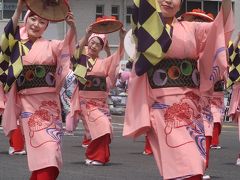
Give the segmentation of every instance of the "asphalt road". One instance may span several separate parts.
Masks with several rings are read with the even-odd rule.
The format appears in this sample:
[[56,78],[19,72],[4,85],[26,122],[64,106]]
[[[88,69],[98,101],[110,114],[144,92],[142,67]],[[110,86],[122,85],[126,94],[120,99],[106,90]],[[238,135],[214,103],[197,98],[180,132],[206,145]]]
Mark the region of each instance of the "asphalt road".
[[[162,179],[158,172],[158,171],[152,156],[148,156],[142,155],[144,144],[144,136],[134,140],[121,137],[123,124],[122,117],[113,116],[114,137],[111,144],[111,162],[105,166],[100,167],[86,166],[84,163],[85,157],[84,155],[85,149],[81,147],[81,142],[83,135],[82,127],[80,126],[73,136],[64,136],[63,141],[63,152],[64,166],[59,176],[58,180],[139,180],[155,180]],[[240,180],[240,166],[236,166],[235,163],[237,155],[240,150],[240,145],[238,138],[237,126],[232,123],[224,123],[224,125],[221,136],[221,143],[222,149],[218,150],[211,150],[210,159],[210,166],[207,172],[213,179],[220,180]],[[8,139],[3,134],[2,129],[0,129],[0,180],[25,180],[29,179],[30,173],[27,166],[27,160],[26,155],[15,155],[11,156],[7,154],[8,146]]]

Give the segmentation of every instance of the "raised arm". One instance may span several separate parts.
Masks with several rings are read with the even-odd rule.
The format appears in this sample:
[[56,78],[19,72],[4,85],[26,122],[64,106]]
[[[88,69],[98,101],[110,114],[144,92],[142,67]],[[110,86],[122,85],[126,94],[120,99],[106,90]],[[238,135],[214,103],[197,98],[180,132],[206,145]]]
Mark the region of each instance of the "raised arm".
[[107,57],[111,56],[111,53],[108,41],[106,41],[106,43],[103,48],[104,48],[104,50],[106,53]]
[[74,41],[76,45],[77,41],[77,33],[75,20],[74,16],[72,12],[68,12],[68,13],[65,20],[68,25],[69,25],[70,29],[69,28],[69,33],[73,35],[72,38],[75,38],[73,39],[70,38],[70,41]]
[[222,6],[223,12],[223,16],[224,26],[226,24],[228,17],[232,8],[232,1],[230,0],[222,0]]
[[125,29],[121,29],[119,32],[119,36],[120,42],[118,50],[113,54],[109,57],[104,60],[106,63],[106,68],[105,68],[107,72],[109,78],[112,84],[115,84],[116,82],[117,77],[116,76],[116,70],[119,65],[120,61],[123,57],[124,51],[124,38],[126,34],[126,30]]
[[233,46],[234,50],[238,47],[240,40],[240,33],[239,31],[237,39],[233,42]]
[[85,45],[86,46],[87,45],[89,37],[91,36],[93,32],[92,31],[92,25],[90,25],[86,30],[86,32],[84,36],[79,40],[78,44],[79,48],[79,52],[83,52],[82,51]]
[[25,4],[24,0],[18,0],[17,7],[12,17],[13,26],[14,30],[14,34],[15,32],[15,31],[17,27],[19,19],[23,9],[24,4]]

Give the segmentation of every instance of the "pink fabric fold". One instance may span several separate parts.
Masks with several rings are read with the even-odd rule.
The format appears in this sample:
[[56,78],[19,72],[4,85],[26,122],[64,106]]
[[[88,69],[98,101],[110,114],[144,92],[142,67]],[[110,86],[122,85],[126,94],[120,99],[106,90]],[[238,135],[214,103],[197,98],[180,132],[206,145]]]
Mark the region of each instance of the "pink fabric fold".
[[17,123],[18,117],[20,114],[20,107],[19,99],[17,95],[16,89],[16,85],[15,83],[7,94],[7,100],[5,106],[5,110],[3,114],[2,119],[3,130],[6,136],[8,136],[11,131],[15,129],[17,129]]
[[3,88],[3,86],[0,82],[0,114],[2,114],[5,108],[5,102],[6,100]]
[[129,78],[128,85],[128,97],[127,104],[125,112],[124,125],[123,132],[123,136],[131,137],[135,137],[134,138],[146,133],[150,128],[150,109],[149,104],[151,104],[149,101],[149,93],[147,88],[146,88],[148,83],[147,76],[138,76],[135,74],[134,67]]
[[237,123],[238,119],[238,116],[240,116],[239,110],[240,104],[240,83],[235,83],[232,88],[232,92],[231,99],[228,112],[228,115],[232,117],[234,121],[236,121]]
[[223,23],[223,17],[222,8],[218,15],[214,21],[210,30],[207,35],[206,43],[204,49],[200,54],[199,60],[200,72],[200,89],[201,93],[205,93],[207,92],[212,93],[213,89],[214,83],[223,78],[223,74],[225,74],[227,69],[227,46],[234,28],[234,23],[233,12],[231,11],[228,17],[227,21],[225,25]]

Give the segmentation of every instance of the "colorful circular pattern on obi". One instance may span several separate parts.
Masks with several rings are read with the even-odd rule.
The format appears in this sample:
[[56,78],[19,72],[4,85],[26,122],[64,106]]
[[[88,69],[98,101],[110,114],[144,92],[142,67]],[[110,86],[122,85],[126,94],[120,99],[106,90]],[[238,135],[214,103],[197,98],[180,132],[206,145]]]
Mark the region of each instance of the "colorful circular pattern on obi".
[[55,83],[55,76],[50,72],[46,75],[45,79],[48,85],[53,86]]
[[199,86],[200,82],[200,78],[199,73],[197,69],[194,69],[193,73],[192,74],[192,80],[196,86]]
[[164,86],[166,83],[168,78],[166,72],[164,70],[160,69],[159,69],[155,71],[153,75],[153,81],[155,85],[160,86]]
[[183,75],[188,76],[192,74],[193,69],[192,64],[188,61],[183,61],[181,64],[180,68]]
[[44,67],[42,66],[37,66],[35,69],[35,73],[38,78],[42,78],[46,75],[46,71]]
[[168,77],[173,80],[175,80],[179,78],[180,76],[180,71],[179,67],[175,66],[171,66],[168,70]]
[[85,84],[85,86],[90,87],[92,86],[92,81],[88,80],[87,81]]
[[33,80],[35,75],[33,71],[32,70],[28,70],[25,74],[25,79],[28,81],[32,81]]
[[101,83],[100,86],[100,90],[105,91],[106,89],[106,84],[105,83]]
[[93,78],[92,83],[93,86],[96,87],[100,86],[101,81],[100,78]]
[[23,85],[25,81],[25,78],[23,74],[22,74],[18,77],[17,82],[17,84],[19,87]]

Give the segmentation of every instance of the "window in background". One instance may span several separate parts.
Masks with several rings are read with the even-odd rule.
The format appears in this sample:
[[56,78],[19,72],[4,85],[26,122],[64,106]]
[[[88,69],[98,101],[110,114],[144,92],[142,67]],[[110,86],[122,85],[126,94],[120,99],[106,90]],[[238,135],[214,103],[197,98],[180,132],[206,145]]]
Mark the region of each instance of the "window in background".
[[120,14],[119,9],[120,9],[118,5],[113,5],[111,9],[111,15],[116,17],[117,20],[119,20],[119,12]]
[[104,16],[104,5],[96,5],[96,20],[99,16],[100,17]]
[[3,5],[2,0],[0,0],[0,20],[4,19],[3,18]]
[[[185,12],[189,12],[193,10],[194,9],[198,9],[198,8],[203,10],[207,13],[211,13],[216,17],[221,7],[221,0],[184,0],[180,10],[177,15],[177,17],[185,13]],[[233,4],[233,10],[235,4],[236,3],[232,2]]]
[[[17,4],[17,0],[0,0],[0,20],[6,19],[10,19],[12,16],[16,8]],[[23,19],[26,13],[26,9],[24,9],[20,17],[20,20],[24,20]]]
[[187,1],[187,9],[186,7],[187,11],[188,12],[189,12],[193,10],[194,9],[199,9],[197,8],[202,9],[202,2],[200,1]]
[[[233,11],[234,13],[235,7],[235,2],[234,1],[232,3]],[[218,7],[220,12],[221,6],[221,4],[223,3],[219,2],[219,6]]]
[[219,6],[219,2],[215,1],[204,1],[203,10],[207,13],[212,13],[214,16],[215,18],[217,16],[219,7],[217,6]]
[[126,16],[126,23],[129,24],[131,23],[131,20],[132,8],[133,7],[129,6],[127,7]]

